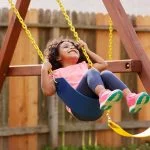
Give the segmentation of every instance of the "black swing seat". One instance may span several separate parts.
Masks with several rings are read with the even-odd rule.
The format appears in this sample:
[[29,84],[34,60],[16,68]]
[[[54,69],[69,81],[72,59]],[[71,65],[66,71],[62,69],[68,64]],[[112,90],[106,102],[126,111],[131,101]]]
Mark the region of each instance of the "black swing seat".
[[71,86],[64,78],[57,78],[55,79],[57,83],[56,84],[56,90],[58,95],[65,104],[66,105],[71,109],[74,116],[78,119],[84,121],[94,121],[101,117],[101,115],[104,113],[100,110],[100,106],[99,101],[100,100],[89,97],[88,97],[82,94],[76,90],[72,87]]

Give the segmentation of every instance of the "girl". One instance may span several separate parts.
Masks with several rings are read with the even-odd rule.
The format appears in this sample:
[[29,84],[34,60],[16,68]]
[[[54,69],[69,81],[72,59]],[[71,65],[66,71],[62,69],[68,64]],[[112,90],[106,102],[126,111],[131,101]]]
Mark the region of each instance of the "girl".
[[[56,90],[52,75],[47,74],[49,70],[52,69],[54,78],[58,78],[62,77],[66,79],[69,84],[78,91],[83,94],[90,97],[95,98],[99,97],[100,109],[103,111],[110,109],[112,107],[113,103],[117,102],[121,100],[123,95],[126,99],[129,107],[129,112],[134,113],[138,112],[142,107],[145,104],[149,102],[149,97],[146,92],[142,92],[138,94],[132,93],[126,85],[111,72],[105,69],[107,68],[107,63],[99,56],[93,52],[89,50],[87,44],[81,40],[77,44],[75,41],[68,39],[62,40],[55,40],[51,42],[48,42],[47,46],[44,52],[47,61],[42,65],[41,72],[41,85],[43,93],[48,96],[55,94]],[[93,68],[89,69],[86,60],[81,51],[81,47],[84,47],[87,53],[93,62]],[[71,111],[68,107],[67,109],[71,114]]]

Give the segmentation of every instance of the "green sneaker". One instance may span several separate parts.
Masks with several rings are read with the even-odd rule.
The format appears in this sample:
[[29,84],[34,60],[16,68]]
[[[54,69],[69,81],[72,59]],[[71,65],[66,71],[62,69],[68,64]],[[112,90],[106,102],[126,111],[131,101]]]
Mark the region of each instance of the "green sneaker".
[[138,94],[132,93],[127,96],[127,103],[129,108],[129,112],[132,113],[136,113],[140,111],[143,106],[149,102],[150,102],[150,98],[148,94],[146,92],[142,92]]
[[100,104],[100,109],[104,110],[103,111],[111,109],[112,105],[116,102],[120,101],[122,99],[123,95],[121,90],[117,89],[113,91],[109,91],[109,90],[104,92],[99,98]]

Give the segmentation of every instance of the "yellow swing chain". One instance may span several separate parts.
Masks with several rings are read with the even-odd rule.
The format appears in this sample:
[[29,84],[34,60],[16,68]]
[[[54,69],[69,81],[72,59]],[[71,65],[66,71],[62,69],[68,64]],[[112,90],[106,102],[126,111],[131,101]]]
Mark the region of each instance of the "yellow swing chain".
[[[72,32],[74,37],[77,43],[79,41],[80,39],[77,32],[76,33],[75,28],[72,23],[72,22],[65,9],[62,2],[60,1],[62,0],[56,0],[65,18],[67,22],[69,27],[70,27],[70,31]],[[82,47],[82,51],[88,62],[88,64],[91,68],[93,65],[93,64],[88,55],[85,48]]]
[[109,16],[109,37],[108,50],[108,59],[111,60],[112,60],[112,52],[113,38],[113,24],[111,19]]
[[[112,60],[112,52],[113,38],[113,24],[111,19],[109,16],[109,22],[108,20],[109,28],[109,37],[108,50],[108,59],[111,60]],[[110,111],[111,110],[108,110],[106,114],[108,122],[108,126],[110,122],[111,122]]]

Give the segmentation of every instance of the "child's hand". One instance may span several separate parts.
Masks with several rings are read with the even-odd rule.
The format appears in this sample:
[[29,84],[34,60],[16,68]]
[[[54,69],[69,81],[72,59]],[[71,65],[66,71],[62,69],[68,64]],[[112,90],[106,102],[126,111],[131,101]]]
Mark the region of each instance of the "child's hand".
[[79,46],[78,47],[79,49],[83,47],[84,48],[86,49],[84,50],[88,50],[89,49],[87,45],[84,41],[81,40],[78,42]]
[[42,64],[42,70],[48,71],[52,69],[52,67],[51,63],[47,60]]

